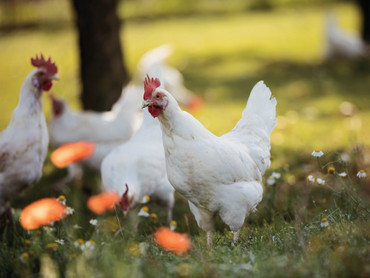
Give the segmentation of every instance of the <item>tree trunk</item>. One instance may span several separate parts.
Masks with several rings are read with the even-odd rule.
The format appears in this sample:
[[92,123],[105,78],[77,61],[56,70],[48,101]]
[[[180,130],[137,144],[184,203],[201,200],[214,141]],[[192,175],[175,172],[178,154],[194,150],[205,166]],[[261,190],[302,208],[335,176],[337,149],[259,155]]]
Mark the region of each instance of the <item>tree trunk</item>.
[[365,43],[370,44],[370,1],[368,0],[358,0],[359,5],[361,10],[362,18],[362,37]]
[[84,109],[88,110],[103,111],[110,110],[113,104],[119,97],[121,93],[123,85],[127,84],[129,77],[128,72],[124,65],[124,63],[119,36],[120,24],[116,9],[118,0],[72,0],[75,10],[76,16],[76,23],[79,33],[80,61],[80,76],[82,83],[82,88],[81,99]]

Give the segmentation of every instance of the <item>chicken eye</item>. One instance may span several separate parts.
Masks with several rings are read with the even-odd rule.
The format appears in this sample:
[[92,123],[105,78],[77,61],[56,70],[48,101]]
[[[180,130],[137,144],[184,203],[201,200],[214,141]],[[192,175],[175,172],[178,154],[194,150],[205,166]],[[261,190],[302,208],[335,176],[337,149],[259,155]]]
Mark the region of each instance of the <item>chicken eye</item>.
[[159,93],[157,96],[156,94],[156,98],[159,99],[160,97]]

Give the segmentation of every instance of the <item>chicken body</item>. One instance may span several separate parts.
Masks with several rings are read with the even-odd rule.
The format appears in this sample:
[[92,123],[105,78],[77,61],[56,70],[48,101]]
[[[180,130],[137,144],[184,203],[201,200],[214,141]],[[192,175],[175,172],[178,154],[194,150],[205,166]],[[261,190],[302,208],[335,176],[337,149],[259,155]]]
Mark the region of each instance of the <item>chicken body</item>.
[[196,99],[194,95],[184,86],[182,75],[177,69],[173,68],[166,64],[166,60],[172,53],[172,48],[168,45],[164,45],[151,50],[143,55],[138,64],[138,69],[129,85],[124,87],[120,98],[113,106],[111,111],[103,112],[85,111],[77,112],[70,109],[65,101],[56,98],[52,99],[52,117],[49,123],[49,128],[50,142],[52,146],[56,147],[66,143],[81,141],[81,140],[94,142],[96,145],[95,153],[88,159],[81,163],[69,165],[69,176],[59,183],[59,186],[73,179],[76,173],[82,173],[82,164],[87,166],[95,170],[100,170],[101,164],[104,158],[108,153],[128,140],[137,131],[141,124],[142,120],[141,102],[143,89],[142,84],[144,77],[144,73],[150,72],[151,73],[163,72],[163,76],[169,76],[163,82],[179,93],[174,96],[179,98],[180,102],[187,104]]
[[263,191],[262,184],[262,176],[270,164],[270,135],[275,124],[276,104],[275,98],[271,98],[271,91],[260,81],[252,91],[241,119],[232,131],[220,137],[214,135],[192,116],[180,109],[176,101],[168,92],[161,88],[153,89],[150,94],[151,86],[146,85],[147,89],[144,95],[144,106],[149,106],[149,110],[154,117],[158,116],[162,129],[168,178],[173,187],[188,199],[190,210],[194,215],[199,226],[207,232],[207,243],[212,246],[212,232],[214,224],[214,217],[218,214],[234,233],[234,242],[238,240],[240,230],[247,215],[256,208],[257,204],[262,200]]
[[54,98],[52,98],[53,106],[53,117],[49,124],[50,139],[53,146],[58,146],[65,143],[76,142],[84,140],[99,143],[111,143],[127,141],[141,124],[140,97],[143,87],[130,84],[124,88],[121,97],[113,107],[111,111],[103,112],[84,111],[80,112],[72,111],[65,101]]
[[[101,170],[104,191],[115,191],[127,199],[123,201],[127,204],[126,212],[142,200],[145,196],[149,196],[152,200],[157,201],[167,209],[168,222],[172,220],[172,209],[174,202],[174,190],[168,180],[166,170],[164,152],[160,125],[158,119],[153,119],[147,111],[144,111],[144,117],[142,125],[129,141],[116,148],[106,156],[102,163]],[[148,158],[149,153],[153,158]]]
[[[51,86],[51,80],[57,77],[43,68],[38,68],[30,73],[26,78],[21,89],[19,102],[12,115],[11,120],[7,128],[0,133],[0,216],[9,208],[9,202],[14,198],[21,194],[22,191],[37,182],[42,177],[42,168],[46,157],[49,140],[45,118],[43,112],[42,90],[48,90]],[[50,83],[44,87],[43,87],[46,83]]]
[[331,12],[327,12],[326,17],[326,33],[325,57],[326,59],[341,58],[345,58],[352,59],[362,57],[365,55],[366,51],[365,43],[362,40],[359,35],[353,34],[345,31],[340,28],[335,17]]

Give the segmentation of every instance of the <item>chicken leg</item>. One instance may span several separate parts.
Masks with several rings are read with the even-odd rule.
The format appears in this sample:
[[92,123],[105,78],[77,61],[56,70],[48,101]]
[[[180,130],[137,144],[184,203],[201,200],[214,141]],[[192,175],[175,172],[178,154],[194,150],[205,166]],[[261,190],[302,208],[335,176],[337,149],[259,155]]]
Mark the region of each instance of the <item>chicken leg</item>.
[[213,246],[212,231],[207,231],[207,236],[206,234],[207,240],[207,244],[211,249]]
[[238,241],[240,233],[240,230],[239,230],[235,232],[234,233],[233,237],[234,241],[235,246],[236,245]]

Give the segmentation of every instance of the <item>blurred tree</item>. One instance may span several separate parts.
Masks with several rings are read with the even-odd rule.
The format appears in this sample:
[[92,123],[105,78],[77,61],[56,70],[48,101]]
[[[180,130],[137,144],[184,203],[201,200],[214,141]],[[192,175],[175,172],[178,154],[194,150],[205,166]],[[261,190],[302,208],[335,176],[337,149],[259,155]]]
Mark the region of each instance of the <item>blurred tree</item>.
[[368,44],[370,44],[370,0],[357,0],[359,4],[361,10],[362,16],[362,37],[364,41]]
[[80,75],[82,83],[82,89],[81,98],[84,109],[100,111],[109,110],[114,102],[119,98],[123,85],[127,84],[129,77],[127,69],[125,68],[119,36],[120,25],[121,23],[117,13],[117,4],[118,0],[101,0],[97,1],[87,0],[71,0],[75,9],[76,17],[76,23],[79,33],[80,61]]

